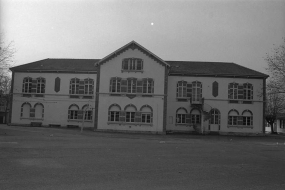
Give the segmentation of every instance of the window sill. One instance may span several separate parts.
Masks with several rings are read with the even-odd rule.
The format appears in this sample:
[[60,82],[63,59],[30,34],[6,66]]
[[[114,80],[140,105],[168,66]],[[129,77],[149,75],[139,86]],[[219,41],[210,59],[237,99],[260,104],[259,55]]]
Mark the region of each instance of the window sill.
[[186,102],[190,100],[190,98],[178,97],[175,99],[179,102]]
[[22,117],[19,119],[23,120],[21,119],[26,120],[43,120],[43,118],[36,118],[30,117],[26,118]]
[[229,100],[228,102],[232,104],[253,104],[253,100]]
[[188,127],[192,127],[194,125],[192,124],[182,124],[176,123],[175,126],[181,126]]
[[76,94],[69,94],[69,98],[80,99],[92,99],[95,97],[92,95],[84,95],[80,94],[82,95]]
[[231,128],[249,128],[253,129],[253,126],[239,125],[229,125],[226,127]]
[[146,125],[150,126],[154,126],[153,125],[152,123],[148,123],[134,122],[129,122],[131,123],[125,122],[116,122],[108,121],[107,123],[108,125],[111,124],[128,125],[134,125],[138,126],[139,124],[139,126],[143,125],[148,126]]
[[[81,119],[69,119],[66,121],[71,122],[83,122],[83,120]],[[90,122],[90,123],[94,121],[90,120],[84,120],[84,122]]]
[[153,97],[154,96],[153,93],[124,93],[126,92],[120,93],[110,92],[110,94],[108,95],[113,96],[136,96],[149,97]]
[[132,72],[136,72],[134,73],[139,72],[143,73],[145,71],[141,70],[123,70],[122,68],[121,72],[123,73],[124,72],[129,72],[127,73]]

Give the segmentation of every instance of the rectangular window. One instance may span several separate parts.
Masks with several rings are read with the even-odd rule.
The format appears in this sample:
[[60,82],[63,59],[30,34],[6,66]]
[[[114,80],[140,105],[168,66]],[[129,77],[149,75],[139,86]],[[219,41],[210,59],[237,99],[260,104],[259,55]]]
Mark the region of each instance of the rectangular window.
[[181,124],[185,124],[186,122],[186,114],[177,114],[176,117],[176,123]]
[[84,119],[88,121],[91,121],[92,119],[92,111],[85,111],[85,118]]
[[199,124],[200,122],[200,115],[192,114],[191,117],[191,123],[195,124]]
[[229,116],[228,120],[228,124],[231,125],[237,125],[237,120],[238,116]]
[[78,110],[70,110],[70,116],[69,114],[70,118],[68,118],[74,120],[78,119]]
[[142,123],[151,123],[151,114],[149,113],[142,113],[141,115],[142,119]]
[[120,111],[110,111],[110,121],[114,121],[119,122],[120,120]]
[[126,112],[126,122],[134,122],[135,120],[135,112]]

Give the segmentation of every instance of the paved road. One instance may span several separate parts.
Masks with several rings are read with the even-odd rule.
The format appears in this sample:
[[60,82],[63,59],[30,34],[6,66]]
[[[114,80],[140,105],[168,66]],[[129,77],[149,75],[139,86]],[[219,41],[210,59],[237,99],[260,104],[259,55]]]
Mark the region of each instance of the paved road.
[[93,189],[97,190],[120,189],[143,190],[147,189],[168,190],[173,189],[177,190],[190,189],[271,189],[285,189],[285,136],[247,137],[213,136],[178,135],[154,135],[132,134],[108,133],[85,131],[81,134],[78,129],[65,129],[20,127],[0,125],[0,189]]

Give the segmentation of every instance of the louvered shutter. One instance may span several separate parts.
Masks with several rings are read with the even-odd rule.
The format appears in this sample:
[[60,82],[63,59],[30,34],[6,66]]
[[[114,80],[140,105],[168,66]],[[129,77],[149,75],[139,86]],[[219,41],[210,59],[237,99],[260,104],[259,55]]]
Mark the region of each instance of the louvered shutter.
[[37,79],[32,79],[32,84],[31,93],[36,93],[37,91]]
[[239,125],[243,125],[243,117],[242,116],[238,116],[237,121],[238,126]]
[[30,108],[30,117],[35,117],[35,108]]
[[151,118],[150,119],[151,123],[153,123],[153,113],[150,114]]
[[108,121],[111,121],[111,111],[108,111]]
[[135,112],[135,122],[141,122],[141,112]]
[[121,82],[121,92],[125,92],[126,94],[127,90],[127,80],[126,79],[122,79]]
[[228,99],[233,99],[233,92],[232,87],[233,89],[233,83],[230,83],[228,86]]
[[238,85],[238,99],[244,99],[243,85]]
[[143,86],[142,88],[143,82],[142,80],[138,80],[137,83],[137,93],[142,93],[143,92],[142,90]]
[[189,124],[191,123],[191,115],[190,114],[186,114],[186,123]]
[[192,83],[188,83],[187,86],[187,97],[191,98],[192,90]]
[[120,111],[120,120],[121,122],[125,122],[126,118],[126,112],[124,111]]
[[68,110],[68,119],[71,119],[71,110]]
[[80,80],[79,83],[79,94],[84,94],[84,80]]
[[253,100],[253,85],[251,85],[251,100]]
[[78,119],[81,120],[83,119],[83,110],[78,110]]

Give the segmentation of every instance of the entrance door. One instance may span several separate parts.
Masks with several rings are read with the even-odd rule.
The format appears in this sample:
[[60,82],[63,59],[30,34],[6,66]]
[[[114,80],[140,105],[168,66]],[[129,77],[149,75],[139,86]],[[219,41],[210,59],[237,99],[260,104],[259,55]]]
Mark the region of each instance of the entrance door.
[[210,127],[210,129],[208,130],[213,131],[219,131],[220,129],[220,113],[218,109],[212,109],[211,112]]

